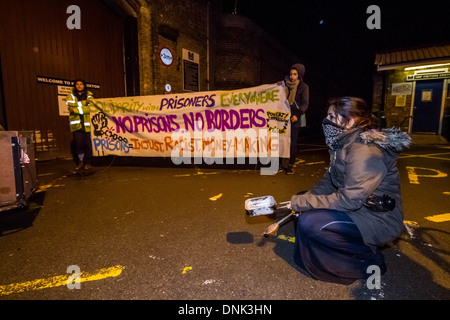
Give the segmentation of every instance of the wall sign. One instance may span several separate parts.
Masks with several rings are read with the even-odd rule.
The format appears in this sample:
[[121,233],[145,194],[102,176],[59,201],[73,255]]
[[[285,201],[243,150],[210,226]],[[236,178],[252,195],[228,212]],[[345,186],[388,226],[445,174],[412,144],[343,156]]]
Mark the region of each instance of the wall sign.
[[[66,102],[66,98],[67,94],[72,93],[72,89],[74,85],[74,81],[73,80],[58,78],[51,77],[38,75],[36,78],[38,83],[45,84],[56,85],[57,87],[59,116],[69,116],[69,112],[67,108]],[[100,89],[100,85],[95,83],[86,83],[86,89],[90,90],[93,89]]]
[[412,92],[412,88],[413,84],[409,82],[406,82],[402,83],[392,83],[392,90],[391,94],[394,95],[410,95]]
[[439,73],[427,73],[423,74],[407,75],[407,81],[421,80],[438,79],[450,78],[450,72],[441,72]]
[[199,91],[199,60],[200,62],[199,54],[185,49],[182,50],[183,66],[183,87],[185,91]]
[[172,64],[173,60],[173,56],[172,52],[167,48],[165,47],[160,50],[160,58],[163,64],[167,66],[169,66]]
[[428,90],[422,90],[421,101],[424,102],[431,102],[432,100],[432,91],[434,90],[430,89],[426,89]]
[[396,95],[395,106],[398,107],[405,107],[406,105],[406,95]]
[[[64,79],[51,77],[38,75],[36,78],[38,83],[49,84],[61,86],[66,86],[73,87],[74,85],[74,80]],[[89,89],[100,89],[100,85],[96,83],[92,83],[86,82],[86,88]]]
[[72,87],[66,86],[62,86],[58,85],[58,99],[59,115],[62,116],[69,116],[69,112],[66,103],[66,98],[67,94],[72,93]]

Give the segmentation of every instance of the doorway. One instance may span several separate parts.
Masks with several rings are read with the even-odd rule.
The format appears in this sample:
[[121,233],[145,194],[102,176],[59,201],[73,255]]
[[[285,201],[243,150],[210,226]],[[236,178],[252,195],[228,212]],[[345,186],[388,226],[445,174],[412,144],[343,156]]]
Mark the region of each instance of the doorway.
[[413,118],[412,133],[419,133],[440,134],[439,130],[440,126],[442,102],[443,96],[443,87],[444,79],[439,79],[435,80],[416,81],[414,104],[413,107]]

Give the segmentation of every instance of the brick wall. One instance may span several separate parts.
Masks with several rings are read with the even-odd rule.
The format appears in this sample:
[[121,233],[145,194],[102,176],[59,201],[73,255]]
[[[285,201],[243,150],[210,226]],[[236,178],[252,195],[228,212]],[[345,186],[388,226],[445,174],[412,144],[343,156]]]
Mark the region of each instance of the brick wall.
[[[172,94],[185,92],[183,88],[183,68],[182,50],[186,49],[198,53],[200,57],[199,91],[218,90],[229,90],[257,86],[263,84],[274,83],[283,79],[292,64],[302,62],[306,65],[305,81],[310,87],[310,106],[307,113],[308,130],[315,128],[320,131],[320,123],[326,112],[325,107],[327,99],[336,95],[336,85],[330,82],[328,78],[277,41],[249,19],[241,15],[223,14],[220,6],[217,2],[204,0],[154,0],[146,2],[148,6],[140,6],[139,24],[141,95],[165,94],[164,86],[168,82],[172,87]],[[173,63],[166,67],[159,58],[159,52],[162,47],[168,47],[173,52]]]
[[234,89],[255,86],[267,83],[272,83],[282,80],[288,69],[292,64],[298,62],[299,58],[275,41],[259,27],[250,20],[243,16],[228,14],[218,16],[215,20],[214,55],[215,58],[213,66],[215,71],[212,80],[215,88],[222,89]]
[[408,118],[411,112],[412,99],[413,93],[406,95],[406,101],[405,106],[396,106],[396,102],[397,96],[392,94],[392,83],[401,83],[406,82],[406,76],[409,74],[413,74],[413,72],[406,72],[400,69],[398,70],[387,71],[386,81],[385,96],[385,113],[388,127],[394,126],[398,127],[401,125],[402,130],[407,130],[409,123]]
[[214,17],[214,43],[212,55],[214,59],[211,81],[212,88],[228,90],[273,83],[283,80],[292,65],[299,62],[305,64],[306,70],[304,81],[310,86],[310,104],[306,115],[308,127],[303,130],[313,134],[321,134],[321,122],[326,112],[326,101],[331,97],[336,95],[336,85],[332,82],[314,66],[304,62],[302,58],[290,51],[281,43],[277,41],[250,20],[243,16],[227,14]]
[[[183,67],[182,50],[186,49],[199,54],[200,59],[199,72],[199,91],[226,89],[232,89],[255,86],[265,83],[272,83],[282,79],[290,66],[299,61],[298,57],[291,53],[274,40],[251,21],[245,17],[237,15],[221,15],[220,9],[208,4],[208,0],[187,0],[183,1],[169,0],[151,0],[146,7],[141,7],[139,19],[139,35],[141,82],[141,94],[165,94],[165,83],[171,84],[173,93],[183,92]],[[166,47],[173,53],[173,62],[169,67],[163,64],[160,59],[160,49]],[[208,11],[211,15],[208,21]]]
[[[150,28],[148,37],[140,36],[139,43],[141,54],[140,60],[141,68],[148,68],[147,72],[143,72],[141,79],[141,88],[142,94],[165,94],[165,84],[170,83],[173,92],[183,92],[182,55],[182,50],[186,49],[199,54],[200,59],[199,68],[199,91],[204,91],[208,89],[207,76],[207,24],[208,0],[186,0],[182,1],[172,0],[153,0],[148,2],[148,6],[144,7],[145,14],[147,9],[149,14],[140,17],[140,27],[146,30],[139,30],[140,35],[145,34]],[[173,58],[172,64],[168,66],[162,63],[159,52],[163,48],[167,48],[172,52]],[[143,10],[141,6],[141,14]]]

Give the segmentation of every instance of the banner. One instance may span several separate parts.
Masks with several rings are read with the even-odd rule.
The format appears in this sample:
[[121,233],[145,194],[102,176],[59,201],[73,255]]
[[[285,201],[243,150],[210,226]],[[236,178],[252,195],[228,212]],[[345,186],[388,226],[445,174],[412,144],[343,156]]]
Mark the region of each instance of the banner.
[[174,160],[193,158],[214,159],[250,157],[266,158],[271,157],[289,157],[290,141],[290,110],[286,97],[284,85],[268,84],[255,87],[229,91],[214,91],[146,96],[94,99],[91,114],[91,136],[94,156],[102,156],[111,155],[141,157],[170,157]]

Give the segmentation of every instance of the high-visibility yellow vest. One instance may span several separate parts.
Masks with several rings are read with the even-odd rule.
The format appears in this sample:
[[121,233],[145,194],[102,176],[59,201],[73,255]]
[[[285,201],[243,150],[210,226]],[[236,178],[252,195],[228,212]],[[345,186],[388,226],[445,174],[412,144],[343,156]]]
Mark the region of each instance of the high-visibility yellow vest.
[[[70,127],[71,132],[73,132],[83,128],[87,132],[91,132],[90,115],[90,105],[86,100],[78,101],[77,97],[73,93],[69,93],[66,97],[66,105],[73,108],[70,111],[69,117]],[[87,91],[87,98],[93,98],[93,94],[89,91]]]

